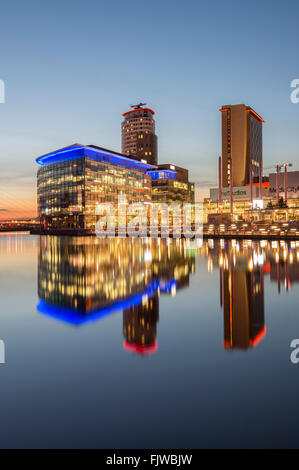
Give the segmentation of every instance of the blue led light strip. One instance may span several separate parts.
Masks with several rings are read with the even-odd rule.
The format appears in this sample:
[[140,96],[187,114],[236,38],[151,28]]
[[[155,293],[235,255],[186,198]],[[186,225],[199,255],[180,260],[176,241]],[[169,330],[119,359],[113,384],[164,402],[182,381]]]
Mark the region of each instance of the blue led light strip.
[[153,281],[144,292],[132,296],[124,300],[120,300],[102,308],[98,308],[89,312],[82,310],[55,304],[51,304],[43,300],[40,300],[37,306],[37,310],[41,313],[57,319],[77,326],[104,318],[113,313],[140,305],[144,296],[147,295],[151,298],[159,289],[163,292],[170,292],[172,287],[177,285],[176,281],[173,278],[169,283],[165,282],[161,286],[158,280]]
[[36,162],[41,165],[47,165],[65,161],[74,160],[78,158],[90,158],[96,161],[103,161],[114,165],[123,166],[127,168],[140,170],[141,168],[144,172],[155,168],[155,166],[147,164],[107,151],[95,149],[91,147],[79,146],[81,147],[69,147],[68,149],[62,150],[41,156],[36,159]]
[[[148,170],[147,172],[151,177],[151,178],[155,180],[158,179],[168,179],[166,178],[174,179],[175,177],[176,171],[166,169],[162,169],[160,170]],[[161,176],[162,175],[164,176]]]

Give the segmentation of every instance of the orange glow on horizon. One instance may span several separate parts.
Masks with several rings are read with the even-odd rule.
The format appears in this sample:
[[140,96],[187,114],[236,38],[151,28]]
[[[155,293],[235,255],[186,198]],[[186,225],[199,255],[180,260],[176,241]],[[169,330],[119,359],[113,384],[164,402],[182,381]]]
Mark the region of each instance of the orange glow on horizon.
[[0,189],[0,220],[5,220],[15,218],[20,218],[35,217],[38,215],[37,211],[37,207],[36,196],[33,189],[29,194],[23,193],[23,191],[18,191],[18,193],[3,193]]

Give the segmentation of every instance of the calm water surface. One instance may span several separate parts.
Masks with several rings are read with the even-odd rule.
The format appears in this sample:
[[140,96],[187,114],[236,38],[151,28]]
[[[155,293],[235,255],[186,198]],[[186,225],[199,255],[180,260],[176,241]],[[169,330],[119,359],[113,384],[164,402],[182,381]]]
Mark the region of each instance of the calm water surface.
[[298,447],[298,411],[299,365],[290,361],[290,340],[299,337],[299,243],[255,242],[192,242],[165,240],[149,240],[40,237],[13,234],[0,236],[0,277],[1,281],[0,338],[5,342],[6,364],[0,364],[0,447],[196,448],[209,447]]

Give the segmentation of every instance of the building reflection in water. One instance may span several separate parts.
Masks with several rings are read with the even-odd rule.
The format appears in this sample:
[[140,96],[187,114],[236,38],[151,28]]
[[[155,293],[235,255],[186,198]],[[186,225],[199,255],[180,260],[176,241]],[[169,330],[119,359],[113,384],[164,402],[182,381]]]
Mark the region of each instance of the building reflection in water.
[[270,282],[276,282],[279,294],[283,283],[287,292],[293,283],[299,281],[299,242],[293,242],[287,243],[283,241],[254,241],[249,240],[239,241],[233,240],[228,242],[223,240],[216,242],[210,239],[202,248],[208,258],[208,271],[213,271],[215,265],[219,267],[220,291],[220,304],[223,309],[224,321],[224,348],[229,349],[247,349],[255,346],[266,336],[264,293],[264,277],[270,275]]
[[299,282],[299,242],[291,242],[289,245],[284,242],[279,243],[277,242],[272,242],[271,256],[269,260],[269,269],[270,277],[271,281],[277,283],[277,289],[279,294],[283,286],[287,292],[291,289],[292,284]]
[[237,269],[232,263],[230,270],[219,271],[222,273],[222,280],[220,275],[220,282],[222,282],[223,298],[224,326],[224,348],[233,348],[246,349],[257,344],[263,337],[266,333],[264,314],[264,277],[262,267],[258,267],[257,269],[247,270],[241,268]]
[[157,348],[157,326],[159,319],[159,298],[161,294],[176,295],[178,290],[189,285],[189,277],[195,270],[195,256],[207,261],[207,274],[219,269],[219,284],[220,300],[224,321],[224,348],[229,349],[250,349],[262,341],[266,334],[264,295],[265,276],[269,276],[269,281],[277,283],[278,293],[284,288],[289,291],[293,283],[299,282],[299,242],[257,241],[200,241],[153,239],[101,239],[85,237],[40,237],[38,268],[38,292],[40,300],[38,307],[40,312],[75,325],[79,325],[100,319],[115,312],[123,312],[124,349],[141,354],[153,353]]
[[85,237],[48,237],[40,237],[38,264],[38,278],[39,312],[46,314],[74,325],[79,325],[102,318],[115,312],[123,311],[123,320],[124,348],[140,354],[154,352],[157,348],[157,325],[159,318],[159,297],[161,293],[175,295],[177,290],[189,284],[189,274],[195,271],[194,254],[187,252],[185,240],[145,239],[100,239]]
[[157,325],[159,318],[159,298],[157,294],[150,299],[146,298],[140,305],[130,307],[123,312],[123,332],[125,339],[124,344],[124,348],[130,351],[141,353],[147,353],[156,351],[157,347],[157,343],[156,339],[157,335]]
[[[224,243],[222,239],[215,249],[209,244],[210,250],[218,259],[220,286],[220,304],[223,309],[224,339],[223,344],[225,349],[247,349],[257,345],[266,334],[264,300],[264,272],[263,253],[251,244],[233,241]],[[210,253],[210,260],[209,264],[213,264],[213,258]]]

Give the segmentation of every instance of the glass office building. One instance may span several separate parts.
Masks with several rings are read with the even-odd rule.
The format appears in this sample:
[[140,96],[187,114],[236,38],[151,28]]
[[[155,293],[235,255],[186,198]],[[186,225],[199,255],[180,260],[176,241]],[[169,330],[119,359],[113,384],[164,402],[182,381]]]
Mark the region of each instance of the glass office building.
[[121,154],[100,147],[75,144],[40,157],[36,161],[41,166],[38,171],[37,180],[38,210],[43,228],[72,229],[94,229],[96,222],[96,205],[103,202],[110,202],[116,207],[120,195],[125,195],[128,204],[135,202],[151,202],[151,177],[146,172],[156,167],[128,158]]

